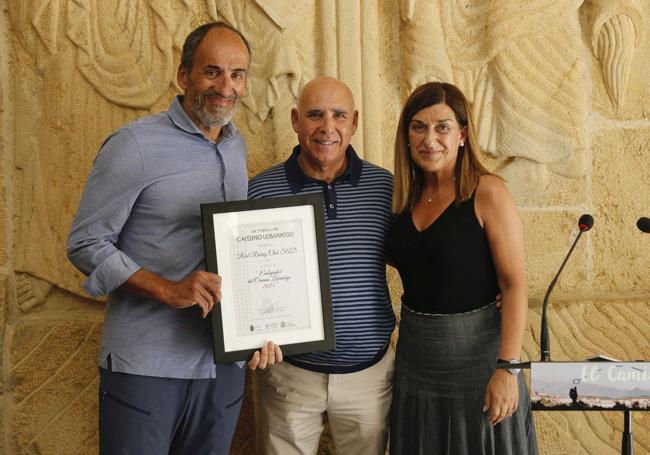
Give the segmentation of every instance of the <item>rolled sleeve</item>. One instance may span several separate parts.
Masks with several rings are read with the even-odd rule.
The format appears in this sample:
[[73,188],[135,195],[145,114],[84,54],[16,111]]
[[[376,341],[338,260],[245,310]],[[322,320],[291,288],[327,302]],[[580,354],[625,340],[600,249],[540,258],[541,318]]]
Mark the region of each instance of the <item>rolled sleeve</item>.
[[118,248],[118,240],[123,227],[128,220],[133,206],[144,186],[144,175],[142,161],[138,146],[132,134],[123,128],[107,139],[100,149],[87,180],[77,213],[73,222],[67,243],[67,252],[69,261],[89,278],[82,285],[88,293],[95,297],[108,294],[118,288],[134,273],[141,268],[134,260]]
[[141,268],[141,267],[125,254],[118,250],[112,255],[106,258],[102,263],[97,266],[84,282],[82,286],[91,296],[96,297],[108,294],[120,286],[132,275]]

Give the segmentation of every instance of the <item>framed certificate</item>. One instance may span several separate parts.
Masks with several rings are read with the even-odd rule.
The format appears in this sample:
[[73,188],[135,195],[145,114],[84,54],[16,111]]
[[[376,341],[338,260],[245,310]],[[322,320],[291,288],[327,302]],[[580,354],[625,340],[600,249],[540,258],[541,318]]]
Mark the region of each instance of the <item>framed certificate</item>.
[[204,244],[207,270],[222,276],[222,300],[211,312],[215,362],[221,363],[245,360],[268,341],[281,345],[284,355],[335,349],[329,271],[325,230],[323,197],[321,193],[293,196],[219,203],[201,204]]

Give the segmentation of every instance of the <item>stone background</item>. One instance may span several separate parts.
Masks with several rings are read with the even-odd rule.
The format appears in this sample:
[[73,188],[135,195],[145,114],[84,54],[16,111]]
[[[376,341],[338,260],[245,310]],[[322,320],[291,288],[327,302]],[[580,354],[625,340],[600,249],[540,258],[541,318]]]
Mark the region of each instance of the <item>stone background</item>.
[[[240,28],[253,44],[253,61],[249,92],[235,119],[249,145],[251,175],[286,157],[295,141],[288,114],[301,84],[317,75],[335,75],[351,85],[362,121],[352,144],[370,161],[392,169],[392,144],[400,104],[413,87],[426,80],[449,80],[462,87],[472,102],[487,165],[506,177],[525,219],[530,311],[524,357],[537,360],[541,301],[547,286],[577,232],[576,220],[583,212],[595,215],[595,228],[583,237],[554,292],[550,317],[553,360],[580,359],[598,353],[625,360],[650,359],[650,237],[635,229],[636,218],[650,215],[650,4],[647,0],[173,0],[0,0],[0,355],[0,453],[83,454],[96,453],[97,371],[95,358],[102,326],[103,303],[88,299],[79,288],[82,278],[65,259],[64,243],[87,173],[99,146],[108,133],[129,120],[165,109],[178,90],[174,77],[184,36],[194,27],[207,20],[224,20]],[[619,452],[622,414],[604,413],[536,413],[539,442],[544,454],[614,454]],[[253,453],[252,407],[247,397],[232,453]],[[633,415],[636,454],[650,454],[650,412]],[[397,304],[401,288],[395,274],[389,271],[393,301]],[[322,453],[333,452],[325,439]]]

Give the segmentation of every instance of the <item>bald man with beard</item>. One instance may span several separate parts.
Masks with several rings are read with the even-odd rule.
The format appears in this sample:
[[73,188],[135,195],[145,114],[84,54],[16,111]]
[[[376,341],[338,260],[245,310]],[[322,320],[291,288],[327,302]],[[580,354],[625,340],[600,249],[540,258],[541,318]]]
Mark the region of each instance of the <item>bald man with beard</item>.
[[299,96],[297,107],[290,112],[298,143],[288,160],[261,173],[250,181],[248,196],[253,199],[322,192],[325,201],[326,227],[336,344],[335,350],[284,357],[285,361],[265,370],[258,370],[255,380],[258,452],[268,454],[316,454],[326,418],[330,426],[337,454],[383,454],[386,448],[394,363],[394,354],[389,341],[395,322],[385,277],[385,242],[391,218],[392,175],[386,170],[360,159],[350,143],[359,122],[351,90],[335,78],[321,77],[306,84]]
[[[200,202],[245,199],[247,192],[246,144],[230,119],[246,89],[246,78],[250,62],[250,49],[244,37],[235,29],[221,21],[201,25],[186,37],[176,78],[185,94],[174,99],[167,111],[129,123],[107,138],[95,159],[67,242],[69,260],[88,277],[82,286],[93,297],[108,295],[99,360],[99,440],[101,454],[228,454],[240,410],[243,393],[244,369],[238,364],[214,364],[209,313],[221,297],[221,276],[205,271],[200,212]],[[255,353],[249,366],[262,368],[281,359],[272,343]]]

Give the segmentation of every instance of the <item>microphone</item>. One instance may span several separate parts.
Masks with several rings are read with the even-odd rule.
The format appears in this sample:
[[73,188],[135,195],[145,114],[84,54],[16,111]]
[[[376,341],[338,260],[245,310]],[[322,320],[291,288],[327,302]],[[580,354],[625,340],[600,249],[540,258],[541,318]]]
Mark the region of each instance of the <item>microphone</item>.
[[550,361],[550,347],[547,318],[547,308],[550,295],[562,271],[573,251],[578,241],[583,233],[588,231],[593,227],[594,219],[590,214],[584,214],[579,219],[578,224],[579,232],[554,278],[551,282],[546,292],[543,302],[541,325],[540,338],[541,357],[540,362]]
[[585,232],[590,230],[593,226],[594,222],[594,217],[589,214],[583,214],[578,221],[578,226],[581,232]]
[[644,217],[642,217],[637,220],[636,226],[637,224],[638,229],[645,233],[650,233],[650,218]]

